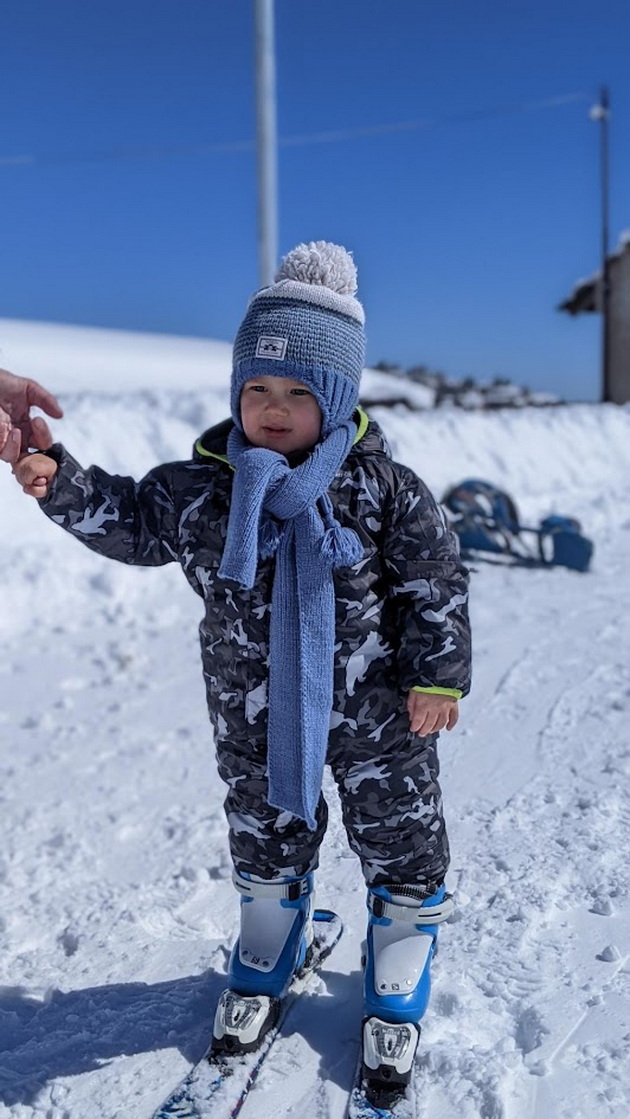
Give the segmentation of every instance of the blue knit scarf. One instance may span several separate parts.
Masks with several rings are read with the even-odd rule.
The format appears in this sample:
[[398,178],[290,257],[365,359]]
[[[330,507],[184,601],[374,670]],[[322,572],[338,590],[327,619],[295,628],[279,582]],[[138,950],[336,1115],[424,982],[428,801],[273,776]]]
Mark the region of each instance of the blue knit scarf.
[[254,586],[258,559],[276,554],[270,625],[268,744],[269,804],[301,817],[314,831],[316,809],[321,789],[333,699],[335,624],[334,568],[352,565],[362,558],[364,551],[357,534],[336,522],[327,489],[350,449],[357,430],[353,421],[345,421],[321,442],[301,465],[291,468],[283,454],[251,445],[236,427],[228,438],[228,455],[235,472],[226,543],[218,577],[234,580],[246,589]]

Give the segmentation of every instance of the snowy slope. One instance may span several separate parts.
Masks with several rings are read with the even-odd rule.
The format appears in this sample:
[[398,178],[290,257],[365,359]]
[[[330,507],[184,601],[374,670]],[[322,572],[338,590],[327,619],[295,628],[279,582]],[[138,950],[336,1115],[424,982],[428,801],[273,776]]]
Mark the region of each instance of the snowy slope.
[[[457,914],[444,930],[416,1079],[421,1119],[627,1119],[630,1109],[628,949],[630,945],[630,740],[630,578],[630,410],[609,407],[573,406],[499,415],[374,410],[399,456],[425,477],[438,496],[450,484],[472,473],[507,485],[528,518],[557,510],[579,516],[598,547],[590,574],[481,568],[472,575],[476,681],[457,730],[442,738],[442,774],[453,852],[449,886],[457,893]],[[0,468],[0,631],[3,653],[0,663],[0,1118],[145,1119],[203,1047],[237,921],[222,811],[197,652],[199,605],[176,568],[132,570],[99,559],[54,529]],[[79,458],[138,475],[156,462],[186,455],[200,429],[226,415],[229,349],[219,343],[0,322],[0,364],[38,376],[61,396],[67,417],[54,428]],[[360,946],[365,920],[360,872],[343,836],[334,789],[327,787],[333,810],[319,875],[319,899],[343,913],[348,933],[332,957],[316,992],[302,1004],[243,1111],[243,1119],[341,1119],[356,1052],[360,1013]]]

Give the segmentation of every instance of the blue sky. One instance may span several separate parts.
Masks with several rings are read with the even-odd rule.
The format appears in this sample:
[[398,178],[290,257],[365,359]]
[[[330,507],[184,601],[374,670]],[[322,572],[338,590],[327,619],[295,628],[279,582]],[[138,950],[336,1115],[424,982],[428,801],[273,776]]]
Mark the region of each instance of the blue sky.
[[[611,92],[611,238],[630,228],[630,7],[626,0],[458,0],[436,5],[419,0],[276,0],[278,123],[279,149],[280,253],[302,240],[333,239],[352,249],[359,268],[360,296],[367,310],[368,359],[427,364],[452,376],[503,377],[575,399],[596,399],[599,389],[600,323],[590,315],[573,320],[554,309],[576,281],[597,269],[600,254],[599,127],[588,117],[603,82]],[[1,222],[0,317],[80,323],[231,339],[258,280],[253,65],[253,0],[7,0],[0,23],[0,172]]]

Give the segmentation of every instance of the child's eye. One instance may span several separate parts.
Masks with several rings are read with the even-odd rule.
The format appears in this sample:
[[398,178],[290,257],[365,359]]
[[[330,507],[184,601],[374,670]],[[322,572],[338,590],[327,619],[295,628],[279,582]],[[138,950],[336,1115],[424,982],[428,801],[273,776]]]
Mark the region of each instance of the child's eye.
[[249,390],[253,392],[263,393],[267,390],[264,385],[258,385],[254,384],[249,386]]
[[309,391],[305,389],[301,388],[294,388],[291,390],[291,394],[299,396],[304,396],[311,395]]

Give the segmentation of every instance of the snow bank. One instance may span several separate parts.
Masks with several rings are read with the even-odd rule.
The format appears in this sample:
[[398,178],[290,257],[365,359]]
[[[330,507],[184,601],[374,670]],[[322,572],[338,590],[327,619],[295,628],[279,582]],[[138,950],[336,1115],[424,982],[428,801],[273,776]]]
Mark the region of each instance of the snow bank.
[[109,392],[166,384],[185,387],[202,386],[207,383],[209,368],[218,376],[229,377],[231,347],[228,342],[59,324],[0,319],[0,365],[19,375],[35,378],[53,391],[101,386]]
[[541,514],[556,510],[557,501],[565,503],[568,496],[581,502],[610,488],[617,490],[630,469],[630,407],[620,408],[614,405],[577,404],[494,412],[439,411],[411,417],[400,409],[397,415],[388,415],[382,408],[373,412],[385,429],[397,457],[413,465],[438,497],[449,486],[465,477],[480,477],[508,489],[528,515]]

